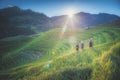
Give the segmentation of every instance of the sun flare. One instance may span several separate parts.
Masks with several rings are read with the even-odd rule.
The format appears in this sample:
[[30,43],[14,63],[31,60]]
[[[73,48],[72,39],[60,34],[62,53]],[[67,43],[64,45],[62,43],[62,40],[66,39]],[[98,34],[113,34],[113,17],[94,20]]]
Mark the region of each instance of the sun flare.
[[71,18],[72,18],[74,14],[70,13],[68,13],[68,17]]
[[74,16],[75,12],[72,8],[71,10],[67,10],[66,13],[69,18],[73,18]]

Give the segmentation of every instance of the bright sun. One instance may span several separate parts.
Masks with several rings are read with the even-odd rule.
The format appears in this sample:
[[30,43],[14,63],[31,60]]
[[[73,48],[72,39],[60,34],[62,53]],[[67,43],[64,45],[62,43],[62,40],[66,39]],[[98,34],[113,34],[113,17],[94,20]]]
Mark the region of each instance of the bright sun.
[[71,9],[72,10],[67,10],[66,13],[69,18],[73,18],[75,11]]
[[69,18],[72,18],[74,14],[73,13],[69,13],[67,14]]

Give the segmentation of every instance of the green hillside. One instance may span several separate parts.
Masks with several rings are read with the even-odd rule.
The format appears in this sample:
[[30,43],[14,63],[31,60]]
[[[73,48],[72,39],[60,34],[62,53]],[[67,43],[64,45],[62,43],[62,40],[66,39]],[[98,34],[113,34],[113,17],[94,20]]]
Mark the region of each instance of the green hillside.
[[[89,29],[85,29],[73,30],[70,29],[64,33],[62,33],[62,29],[60,28],[54,29],[41,33],[37,35],[25,36],[21,36],[3,39],[4,40],[0,40],[0,69],[0,80],[120,80],[120,75],[119,77],[120,71],[120,26],[113,26],[111,27],[107,26],[103,26],[99,27],[93,27]],[[85,47],[83,50],[81,49],[78,51],[75,50],[76,42],[79,41],[84,41],[85,45]],[[90,38],[94,38],[93,39],[94,44],[92,48],[88,48],[88,42]]]

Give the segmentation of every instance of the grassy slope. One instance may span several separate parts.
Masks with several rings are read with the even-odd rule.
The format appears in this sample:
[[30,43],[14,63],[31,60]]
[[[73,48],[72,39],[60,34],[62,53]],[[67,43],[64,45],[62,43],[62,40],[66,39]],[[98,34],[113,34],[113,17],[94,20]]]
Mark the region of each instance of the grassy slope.
[[[0,74],[0,78],[4,80],[10,80],[8,79],[16,80],[20,79],[25,80],[114,80],[112,79],[119,80],[120,78],[118,75],[120,74],[119,64],[120,66],[120,41],[119,43],[120,38],[119,36],[120,32],[120,28],[116,27],[108,27],[102,26],[104,27],[97,27],[86,30],[67,31],[64,35],[64,36],[61,37],[61,31],[62,30],[58,29],[51,30],[47,32],[41,33],[40,36],[30,38],[25,42],[24,37],[22,41],[23,45],[21,44],[18,48],[16,45],[16,48],[12,50],[8,53],[3,51],[4,55],[2,55],[1,64],[0,70],[1,68]],[[75,40],[80,40],[78,41],[84,40],[85,44],[85,49],[78,52],[75,51]],[[88,39],[90,38],[93,37],[94,43],[94,47],[92,48],[87,47],[88,45]],[[8,48],[9,50],[9,45]],[[43,56],[39,56],[40,55],[41,55]],[[38,55],[39,57],[37,58]]]

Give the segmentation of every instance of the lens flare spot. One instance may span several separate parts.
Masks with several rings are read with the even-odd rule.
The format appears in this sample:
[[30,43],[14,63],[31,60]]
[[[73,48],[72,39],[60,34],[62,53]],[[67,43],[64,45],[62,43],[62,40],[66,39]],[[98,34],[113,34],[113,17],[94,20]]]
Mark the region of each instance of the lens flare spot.
[[63,34],[65,31],[66,33],[67,27],[67,26],[64,26],[62,29]]
[[54,51],[52,51],[52,55],[55,55],[57,53]]

